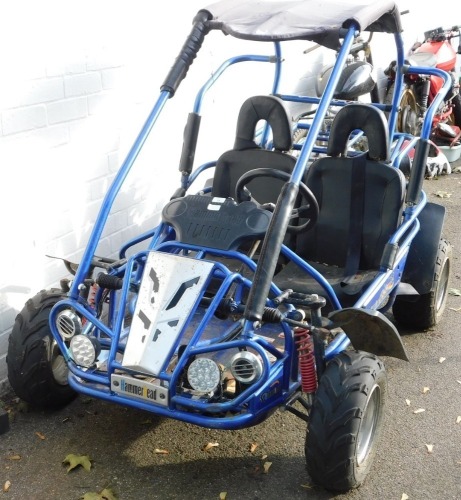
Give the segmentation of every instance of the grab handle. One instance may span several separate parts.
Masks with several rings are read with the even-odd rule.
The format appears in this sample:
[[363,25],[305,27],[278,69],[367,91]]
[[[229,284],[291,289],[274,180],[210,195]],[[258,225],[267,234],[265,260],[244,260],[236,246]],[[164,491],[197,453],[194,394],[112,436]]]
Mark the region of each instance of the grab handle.
[[204,39],[208,32],[207,22],[212,15],[206,11],[199,11],[194,20],[194,25],[192,30],[185,42],[181,50],[161,87],[161,91],[168,91],[172,97],[187,73],[203,43]]

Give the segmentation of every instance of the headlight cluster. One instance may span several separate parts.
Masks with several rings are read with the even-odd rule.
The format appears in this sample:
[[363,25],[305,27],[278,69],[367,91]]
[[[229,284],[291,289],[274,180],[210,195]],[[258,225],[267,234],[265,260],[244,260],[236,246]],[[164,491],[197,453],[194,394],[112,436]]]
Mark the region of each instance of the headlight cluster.
[[[217,362],[210,358],[204,357],[194,359],[187,369],[187,379],[193,390],[205,394],[213,393],[223,381],[224,373],[224,369]],[[240,351],[232,356],[228,365],[228,369],[234,379],[243,384],[251,384],[257,381],[261,376],[263,369],[262,363],[259,357],[248,351]]]
[[81,319],[73,309],[64,309],[58,313],[56,320],[56,327],[63,340],[66,342],[70,341],[70,346],[69,348],[72,358],[77,365],[86,368],[91,367],[97,359],[101,351],[101,347],[98,340],[92,336],[82,334],[83,328]]

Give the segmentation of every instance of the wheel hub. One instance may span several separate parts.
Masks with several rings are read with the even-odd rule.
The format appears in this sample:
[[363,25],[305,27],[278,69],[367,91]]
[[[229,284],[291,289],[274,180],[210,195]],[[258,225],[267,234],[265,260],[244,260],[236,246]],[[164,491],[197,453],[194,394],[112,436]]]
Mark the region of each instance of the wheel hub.
[[374,435],[377,425],[380,413],[379,410],[381,402],[381,395],[379,386],[375,385],[366,407],[364,411],[364,415],[357,438],[357,462],[359,466],[366,460],[371,449]]

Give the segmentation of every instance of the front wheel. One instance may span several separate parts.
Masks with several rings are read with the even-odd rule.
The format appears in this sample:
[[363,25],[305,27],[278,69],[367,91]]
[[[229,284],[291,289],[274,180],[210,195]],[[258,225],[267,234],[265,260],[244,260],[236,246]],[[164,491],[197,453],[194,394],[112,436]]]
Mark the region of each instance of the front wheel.
[[375,355],[359,351],[344,351],[330,361],[320,381],[314,400],[309,420],[305,449],[308,472],[314,482],[329,490],[340,492],[344,492],[357,487],[363,482],[369,471],[375,454],[383,422],[383,411],[386,395],[386,375],[383,363]]
[[415,297],[401,296],[397,296],[392,309],[395,320],[403,326],[416,329],[426,330],[435,326],[440,320],[445,309],[448,293],[448,287],[451,268],[451,261],[452,249],[450,244],[446,240],[441,239],[439,245],[434,266],[434,277],[432,289],[427,293]]
[[8,377],[12,388],[18,397],[35,406],[47,409],[53,409],[65,406],[76,396],[76,392],[72,390],[68,384],[68,369],[63,356],[52,336],[49,326],[49,315],[52,308],[57,302],[64,298],[63,292],[57,288],[49,290],[43,290],[28,301],[22,310],[17,316],[9,340],[7,357]]

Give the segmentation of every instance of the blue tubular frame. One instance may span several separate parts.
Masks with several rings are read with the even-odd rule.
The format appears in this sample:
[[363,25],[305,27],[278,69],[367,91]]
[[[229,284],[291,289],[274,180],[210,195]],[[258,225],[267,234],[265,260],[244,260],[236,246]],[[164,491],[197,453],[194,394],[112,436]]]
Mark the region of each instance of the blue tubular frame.
[[194,113],[200,114],[203,100],[206,93],[220,77],[224,72],[227,69],[232,65],[243,62],[255,62],[274,63],[276,66],[272,89],[271,93],[276,93],[280,82],[281,68],[282,57],[280,43],[275,41],[274,45],[275,49],[275,56],[247,55],[236,56],[227,60],[214,72],[212,76],[202,87],[199,91],[196,97],[193,109]]
[[[297,356],[293,327],[281,320],[280,329],[284,336],[284,348],[281,352],[263,336],[267,331],[266,325],[258,325],[247,315],[209,337],[208,329],[221,302],[232,287],[240,288],[240,294],[233,297],[236,306],[244,292],[252,293],[258,281],[258,292],[262,298],[255,308],[275,307],[274,300],[266,297],[276,297],[282,292],[272,281],[272,274],[266,272],[280,253],[321,285],[334,309],[339,310],[342,306],[332,287],[324,277],[280,241],[273,252],[263,249],[258,264],[240,252],[196,246],[175,241],[175,229],[162,222],[155,228],[129,241],[120,249],[120,258],[126,260],[110,273],[124,278],[121,290],[109,292],[109,320],[107,326],[96,317],[96,312],[79,294],[91,268],[95,252],[114,201],[121,187],[166,103],[177,88],[174,73],[160,95],[106,195],[67,298],[57,303],[50,312],[50,329],[69,367],[69,384],[78,392],[109,401],[153,412],[160,415],[211,428],[236,429],[257,424],[278,407],[287,403],[300,386]],[[171,355],[156,378],[168,385],[170,398],[166,406],[118,394],[111,390],[111,377],[115,372],[130,375],[136,374],[135,370],[124,367],[119,358],[124,351],[129,331],[125,324],[125,308],[115,306],[127,303],[132,289],[140,286],[149,251],[181,255],[214,263],[208,282],[201,291],[172,348]],[[262,362],[262,377],[231,399],[221,404],[193,398],[187,392],[179,393],[177,388],[192,356],[242,349],[254,351]],[[287,186],[277,203],[284,211],[275,212],[265,239],[265,245],[281,228],[284,232],[291,210],[285,210],[295,196],[313,151],[328,107],[332,105],[346,105],[346,101],[334,100],[333,95],[357,31],[357,26],[350,26],[345,34],[344,40],[322,98],[301,97],[281,95],[282,99],[297,102],[316,103],[318,107]],[[419,230],[418,216],[427,202],[423,192],[418,203],[405,209],[403,224],[390,239],[389,244],[399,247],[392,268],[382,268],[366,291],[355,304],[355,308],[378,309],[384,296],[389,296],[399,283],[411,242]],[[57,314],[69,307],[86,320],[84,331],[98,337],[107,356],[103,359],[105,367],[83,369],[75,364],[65,343],[57,330]],[[194,103],[193,112],[199,115],[205,95],[227,68],[241,62],[271,63],[275,65],[272,93],[276,94],[280,83],[282,58],[280,43],[274,42],[275,56],[244,55],[228,59],[200,89]],[[396,34],[398,70],[389,126],[393,140],[399,99],[405,72],[441,76],[444,80],[443,90],[449,90],[449,76],[441,70],[422,68],[404,68],[403,42],[400,34]],[[327,361],[346,349],[350,342],[345,333],[339,333],[325,349],[325,357]],[[218,261],[223,257],[236,260],[255,275],[253,280],[244,277],[242,272],[233,272]],[[182,187],[186,191],[203,171],[215,166],[215,162],[207,162],[182,178]],[[443,93],[438,95],[427,111],[422,137],[427,139],[435,111],[443,97]],[[399,155],[404,155],[415,144],[413,140],[399,153],[404,137],[395,135],[398,144],[392,155],[393,163],[398,167]],[[199,304],[211,279],[221,283],[205,307]],[[134,245],[149,240],[147,249],[126,259],[127,250]],[[171,359],[184,344],[184,351],[173,368],[169,368]],[[266,125],[262,133],[261,145],[267,145],[270,130]],[[204,311],[196,326],[193,322],[193,314],[200,309]],[[284,314],[288,315],[295,308],[287,304]],[[235,329],[239,330],[238,339],[232,335]],[[227,412],[235,412],[231,417],[223,414]],[[103,300],[101,292],[96,299]]]
[[310,132],[307,137],[303,145],[291,178],[291,182],[298,186],[302,179],[307,164],[323,122],[323,119],[331,102],[340,77],[355,36],[357,32],[357,26],[352,25],[348,30],[344,38],[343,45],[341,50],[338,55],[336,63],[332,71],[310,128]]
[[[299,381],[290,377],[293,360],[296,355],[291,329],[285,324],[279,325],[285,336],[284,352],[279,351],[270,343],[253,331],[241,336],[238,340],[221,341],[217,338],[205,341],[201,341],[204,332],[223,297],[234,283],[240,283],[249,288],[252,283],[237,273],[230,272],[223,264],[215,263],[215,276],[223,276],[222,283],[189,340],[185,350],[171,374],[164,368],[158,378],[169,383],[170,391],[169,406],[152,405],[140,400],[121,396],[111,391],[111,376],[116,370],[129,374],[131,370],[124,368],[116,358],[117,352],[123,352],[122,338],[124,313],[123,308],[110,320],[114,323],[111,329],[96,319],[91,309],[71,299],[62,300],[52,310],[50,316],[50,324],[58,345],[68,364],[70,372],[69,382],[72,387],[82,393],[141,409],[149,410],[161,415],[212,428],[235,429],[255,424],[266,417],[268,413],[285,402],[299,386]],[[260,379],[233,399],[225,403],[213,404],[198,400],[176,393],[175,388],[189,358],[195,355],[218,352],[232,349],[251,349],[259,355],[263,363],[263,371]],[[107,368],[104,372],[79,368],[72,359],[66,345],[56,330],[56,318],[60,311],[72,307],[104,336],[110,338],[110,350],[107,359]],[[256,263],[241,253],[202,248],[173,241],[158,244],[156,251],[175,253],[194,252],[196,259],[204,259],[209,254],[221,257],[235,258],[254,271],[256,267]],[[136,281],[140,280],[141,270],[137,268],[146,261],[148,252],[142,252],[130,258],[126,265],[126,276],[137,276]],[[241,411],[240,414],[229,417],[208,417],[195,413],[199,411],[210,413],[233,411]],[[126,302],[132,280],[125,279],[119,300],[122,304]],[[279,388],[276,393],[270,397],[268,402],[261,403],[261,398],[275,383]],[[185,332],[189,328],[193,310],[188,321],[184,326]],[[274,285],[272,290],[274,294],[279,294],[280,290]],[[271,365],[268,355],[274,356],[275,360]],[[193,413],[179,409],[179,407],[190,409]],[[184,333],[178,338],[176,349]],[[221,337],[225,338],[227,331],[223,331]]]
[[115,199],[121,188],[128,174],[159,116],[168,99],[171,97],[171,93],[167,91],[162,91],[158,99],[134,143],[105,196],[85,250],[78,268],[69,293],[70,298],[77,300],[80,293],[80,286],[84,281],[88,274],[92,260]]

